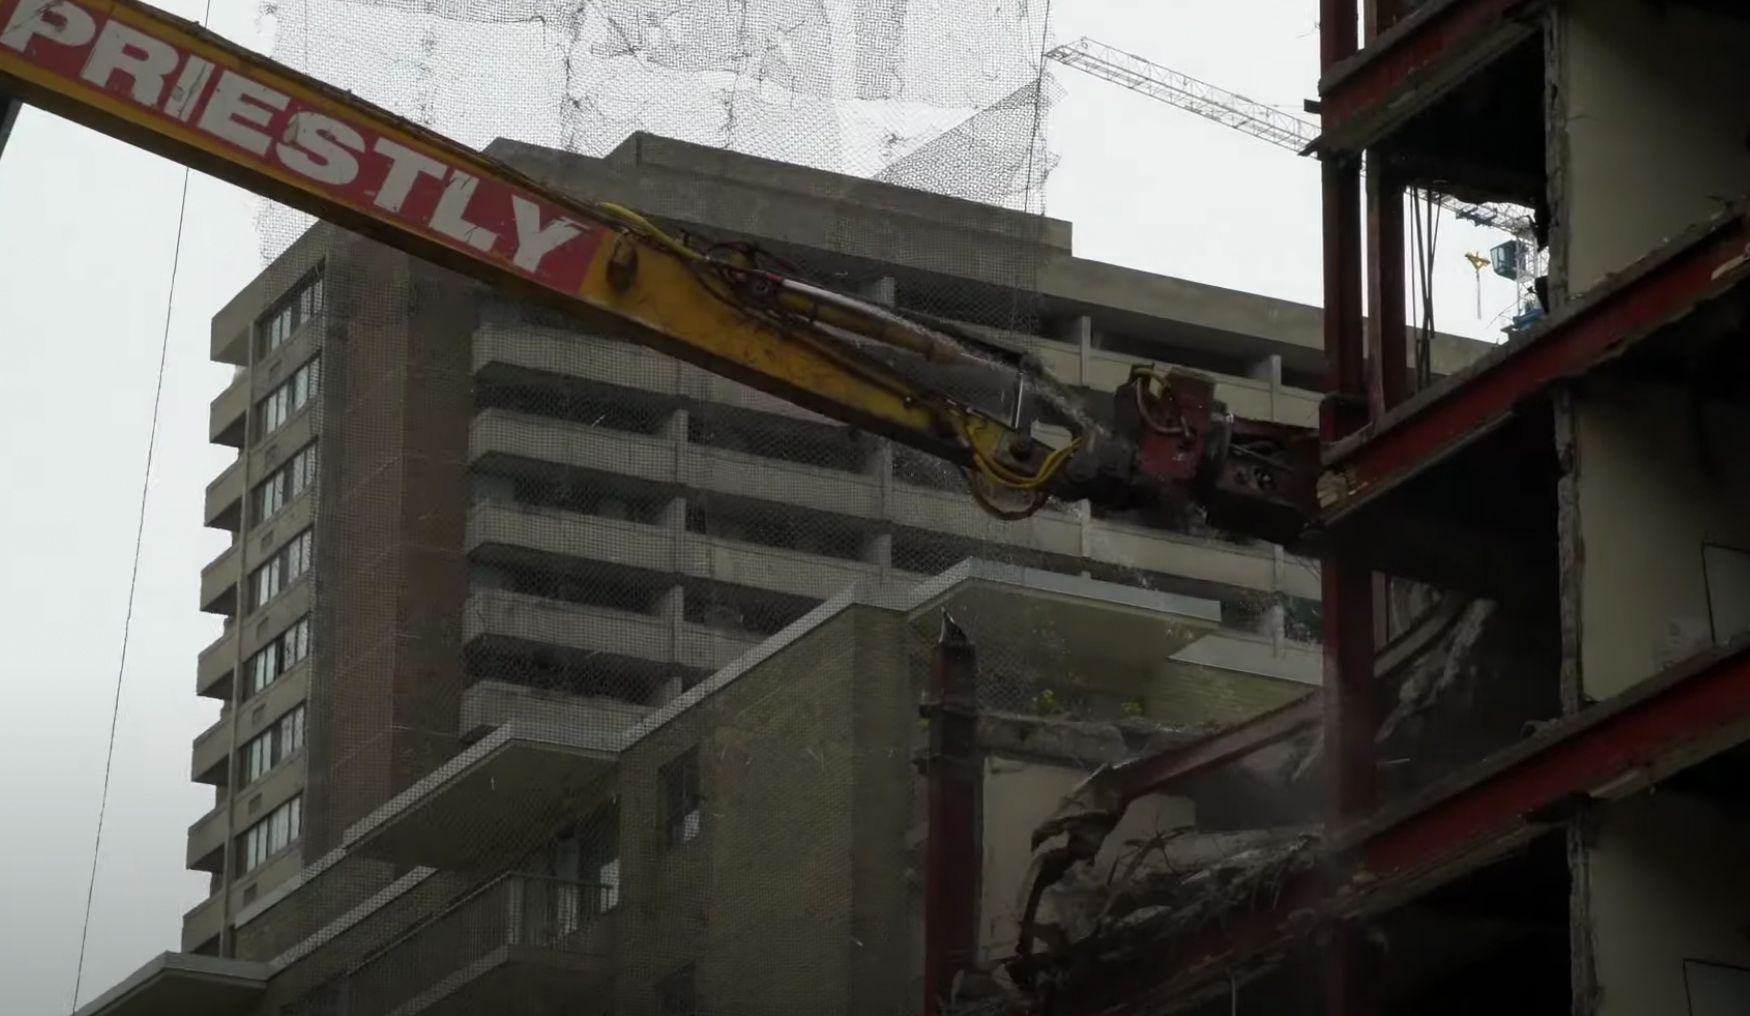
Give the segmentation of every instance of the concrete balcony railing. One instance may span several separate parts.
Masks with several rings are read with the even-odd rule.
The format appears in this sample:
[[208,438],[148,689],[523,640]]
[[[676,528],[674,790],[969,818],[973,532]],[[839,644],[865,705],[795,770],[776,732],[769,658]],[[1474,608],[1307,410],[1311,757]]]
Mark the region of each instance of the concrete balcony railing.
[[686,444],[664,437],[611,430],[500,410],[478,413],[471,426],[470,455],[472,462],[505,457],[545,461],[639,478],[655,483],[693,487],[855,517],[872,518],[880,516],[880,486],[876,477],[811,467],[763,457]]
[[1274,638],[1264,635],[1224,630],[1206,635],[1174,656],[1175,661],[1223,670],[1250,674],[1309,685],[1322,683],[1323,655],[1321,645]]
[[228,784],[228,762],[232,744],[233,714],[228,711],[194,739],[191,755],[191,778],[193,782],[219,786]]
[[474,368],[477,372],[503,367],[580,378],[611,385],[797,419],[828,423],[827,419],[791,403],[637,345],[542,326],[485,323],[475,332],[472,345]]
[[246,441],[246,423],[251,401],[251,385],[248,373],[240,373],[232,378],[230,385],[211,402],[209,414],[209,442],[241,449]]
[[224,894],[220,892],[213,894],[185,913],[182,926],[181,943],[183,952],[192,952],[213,941],[220,935],[224,920]]
[[[770,395],[634,345],[537,325],[486,323],[475,332],[473,350],[475,371],[489,370],[497,366],[565,375],[613,385],[781,416],[825,422],[825,418]],[[1067,385],[1109,394],[1126,381],[1133,365],[1150,361],[1141,357],[1099,349],[1083,350],[1073,343],[975,328],[1011,345],[1024,345],[1038,355],[1048,372]],[[1216,381],[1216,394],[1237,417],[1316,427],[1319,394],[1261,380],[1205,371]]]
[[232,680],[234,676],[236,660],[236,626],[229,623],[219,637],[200,652],[197,661],[197,695],[229,701],[233,693]]
[[226,530],[235,533],[243,526],[245,488],[244,475],[247,456],[240,456],[206,487],[204,500],[203,523],[206,527]]
[[1049,510],[1019,523],[999,521],[982,512],[964,493],[916,487],[866,474],[854,474],[680,442],[667,438],[597,428],[494,409],[478,415],[472,423],[470,455],[475,463],[505,458],[552,462],[867,520],[886,520],[905,527],[957,535],[971,540],[1179,575],[1194,579],[1317,599],[1320,588],[1316,564],[1294,559],[1279,560],[1274,548],[1223,543]]
[[759,643],[758,636],[734,636],[666,617],[561,601],[499,590],[480,590],[470,596],[464,608],[464,641],[471,641],[484,636],[679,665],[694,669],[713,671],[729,664]]
[[604,696],[582,696],[495,680],[481,680],[466,688],[461,696],[459,732],[464,734],[481,729],[495,729],[513,722],[522,730],[560,740],[576,731],[618,733],[638,723],[654,708]]
[[242,550],[242,543],[234,543],[202,569],[200,584],[200,611],[235,616],[238,610],[239,560]]
[[583,1013],[590,999],[605,999],[613,984],[614,922],[606,890],[594,884],[512,873],[494,879],[379,950],[361,964],[285,1007],[286,1016],[324,1016],[333,1012],[355,1016],[450,1016],[499,1011],[510,998],[520,1016],[558,1016],[562,1013]]
[[188,832],[186,867],[191,870],[219,873],[223,868],[228,830],[226,820],[227,802],[221,802],[190,826]]
[[469,515],[467,548],[470,552],[493,545],[721,582],[823,600],[861,580],[880,577],[878,565],[680,531],[663,526],[608,519],[555,509],[504,502],[478,502]]

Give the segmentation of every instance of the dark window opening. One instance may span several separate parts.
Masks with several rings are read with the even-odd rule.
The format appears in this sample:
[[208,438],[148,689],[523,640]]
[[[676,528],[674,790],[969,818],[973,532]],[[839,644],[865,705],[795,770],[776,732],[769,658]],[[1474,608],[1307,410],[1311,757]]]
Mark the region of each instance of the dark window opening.
[[659,777],[662,799],[663,831],[665,846],[674,849],[698,838],[702,824],[702,798],[700,784],[699,758],[697,749],[691,749],[660,768]]

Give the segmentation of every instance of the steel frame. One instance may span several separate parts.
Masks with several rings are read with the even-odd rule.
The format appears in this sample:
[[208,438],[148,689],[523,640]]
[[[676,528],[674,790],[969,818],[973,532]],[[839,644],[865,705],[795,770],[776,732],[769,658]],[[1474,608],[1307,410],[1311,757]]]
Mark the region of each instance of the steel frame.
[[[1433,0],[1380,31],[1360,53],[1346,53],[1334,64],[1327,62],[1320,84],[1320,107],[1323,135],[1311,148],[1325,154],[1363,151],[1426,109],[1475,71],[1537,31],[1537,18],[1546,0]],[[1354,3],[1349,4],[1348,24],[1355,20]],[[1321,19],[1323,27],[1334,23]]]
[[[1363,201],[1359,160],[1376,155],[1402,127],[1471,76],[1540,30],[1548,0],[1432,0],[1404,18],[1395,0],[1321,0],[1321,140],[1312,147],[1323,157],[1326,402],[1320,419],[1326,466],[1324,526],[1339,527],[1349,513],[1439,462],[1507,419],[1526,399],[1627,349],[1750,275],[1750,225],[1737,210],[1722,215],[1604,283],[1521,338],[1438,386],[1408,399],[1403,296],[1405,262],[1401,186],[1382,172],[1370,173]],[[1326,671],[1322,702],[1329,787],[1325,827],[1334,831],[1326,865],[1286,889],[1281,903],[1267,913],[1231,915],[1223,930],[1169,947],[1176,977],[1146,993],[1167,1000],[1193,998],[1200,983],[1290,945],[1295,937],[1324,924],[1317,970],[1325,1016],[1366,1016],[1380,1009],[1380,963],[1352,921],[1391,908],[1500,856],[1501,852],[1562,822],[1561,806],[1627,793],[1722,746],[1722,733],[1743,739],[1750,724],[1750,644],[1699,660],[1487,759],[1412,801],[1375,814],[1374,590],[1371,571],[1344,540],[1330,540],[1323,564]],[[1363,271],[1371,294],[1365,326],[1360,313]],[[1357,53],[1357,23],[1365,20],[1367,48]]]
[[1434,465],[1504,421],[1520,404],[1564,378],[1574,376],[1626,351],[1711,298],[1750,278],[1750,226],[1740,209],[1725,211],[1610,279],[1533,329],[1355,434],[1328,447],[1325,462],[1340,481],[1341,497],[1324,510],[1327,525]]
[[[1189,1000],[1210,984],[1226,984],[1236,968],[1286,953],[1308,932],[1340,922],[1379,915],[1453,881],[1545,833],[1559,830],[1567,819],[1592,802],[1622,798],[1750,738],[1750,636],[1695,657],[1586,712],[1551,724],[1536,736],[1465,769],[1427,791],[1340,831],[1329,845],[1355,862],[1357,872],[1333,888],[1322,871],[1285,885],[1274,906],[1250,913],[1224,915],[1212,931],[1165,945],[1159,953],[1138,959],[1136,969],[1104,973],[1099,983],[1066,992],[1059,1000],[1062,1013],[1096,1012],[1116,999]],[[1367,1012],[1374,967],[1364,949],[1328,949],[1325,967],[1327,1014],[1341,1016]],[[1158,974],[1164,965],[1177,973],[1163,984]]]

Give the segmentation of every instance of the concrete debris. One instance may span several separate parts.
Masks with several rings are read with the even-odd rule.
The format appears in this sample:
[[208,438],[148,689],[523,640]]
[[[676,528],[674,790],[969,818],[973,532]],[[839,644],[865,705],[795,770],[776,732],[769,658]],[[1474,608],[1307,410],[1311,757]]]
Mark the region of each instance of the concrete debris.
[[1478,599],[1470,602],[1432,645],[1407,662],[1398,691],[1398,703],[1380,725],[1377,740],[1382,741],[1391,736],[1399,727],[1420,717],[1436,704],[1468,693],[1477,671],[1472,651],[1476,646],[1496,608],[1494,601]]
[[1298,828],[1207,834],[1183,831],[1126,843],[1118,860],[1101,876],[1095,865],[1083,865],[1049,893],[1052,914],[1068,940],[1068,956],[1082,962],[1104,963],[1125,958],[1131,950],[1196,931],[1207,922],[1226,915],[1274,905],[1277,891],[1289,877],[1311,868],[1317,859],[1320,836],[1316,829]]
[[1140,717],[1125,717],[1107,722],[1010,713],[984,712],[978,718],[977,735],[980,746],[989,752],[1000,755],[1091,769],[1116,764],[1130,759],[1197,743],[1219,730],[1220,726],[1172,727]]

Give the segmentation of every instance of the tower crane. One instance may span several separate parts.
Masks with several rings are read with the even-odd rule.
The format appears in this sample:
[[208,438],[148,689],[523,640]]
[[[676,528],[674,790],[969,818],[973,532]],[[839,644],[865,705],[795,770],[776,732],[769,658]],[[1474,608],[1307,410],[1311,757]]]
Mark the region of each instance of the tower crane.
[[[1321,134],[1316,124],[1085,36],[1049,50],[1046,59],[1071,67],[1299,154],[1304,152]],[[1464,221],[1505,232],[1512,238],[1491,251],[1494,272],[1517,283],[1522,306],[1530,299],[1535,271],[1534,256],[1538,248],[1533,218],[1515,206],[1503,204],[1472,204],[1446,195],[1426,193],[1427,199]]]

